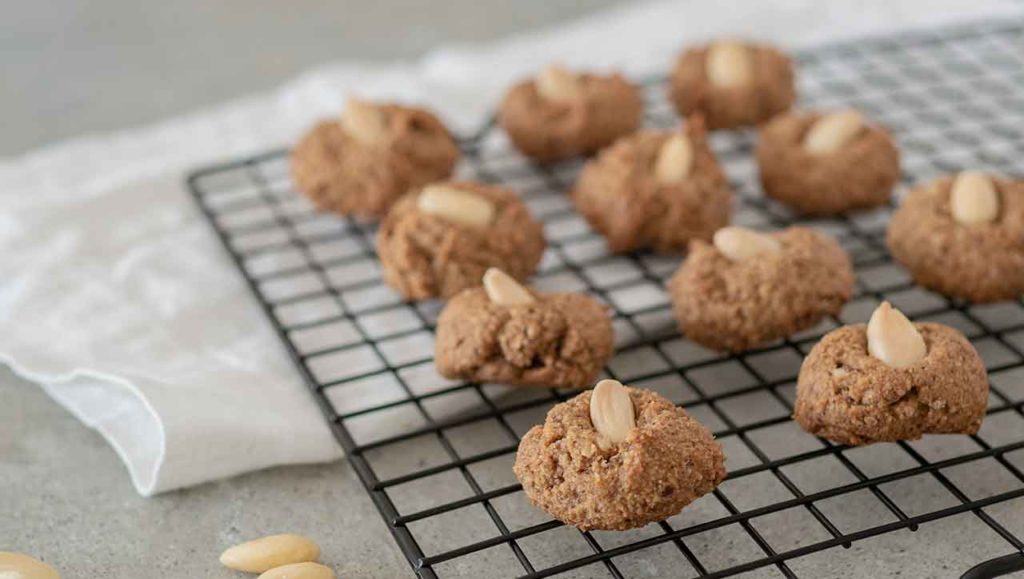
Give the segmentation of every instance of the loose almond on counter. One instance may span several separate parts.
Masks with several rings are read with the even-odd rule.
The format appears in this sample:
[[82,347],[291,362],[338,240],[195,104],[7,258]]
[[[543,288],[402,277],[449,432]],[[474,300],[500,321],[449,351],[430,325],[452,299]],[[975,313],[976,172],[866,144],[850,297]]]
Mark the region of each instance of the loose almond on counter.
[[320,556],[320,547],[312,540],[296,534],[278,534],[245,542],[225,550],[220,557],[220,562],[226,567],[237,570],[254,573],[262,573],[273,568],[296,563],[315,562]]

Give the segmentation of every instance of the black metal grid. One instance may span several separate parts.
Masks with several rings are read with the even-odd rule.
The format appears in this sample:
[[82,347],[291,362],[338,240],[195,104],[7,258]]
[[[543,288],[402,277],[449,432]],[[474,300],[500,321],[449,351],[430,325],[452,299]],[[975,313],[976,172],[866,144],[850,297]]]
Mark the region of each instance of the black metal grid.
[[[887,533],[891,542],[936,520],[955,517],[958,532],[981,538],[982,548],[963,556],[964,566],[1004,556],[968,574],[975,578],[1024,567],[1019,521],[998,508],[1024,495],[1024,302],[977,306],[952,301],[914,286],[888,256],[882,240],[891,208],[839,218],[803,222],[834,235],[852,255],[858,275],[856,294],[842,314],[816,328],[740,355],[718,355],[679,338],[663,286],[680,260],[646,253],[611,256],[564,196],[580,166],[578,161],[539,168],[513,153],[493,123],[464,142],[460,176],[502,183],[518,191],[545,226],[550,246],[534,283],[541,289],[585,290],[613,307],[618,349],[605,374],[664,393],[710,426],[725,447],[730,475],[720,488],[671,519],[628,533],[579,533],[529,507],[510,470],[519,437],[553,405],[575,393],[444,381],[432,371],[432,334],[440,303],[406,304],[383,285],[375,252],[375,226],[319,214],[290,186],[284,150],[202,170],[189,177],[190,188],[307,382],[353,467],[418,576],[626,576],[669,574],[724,578],[755,570],[758,576],[821,574],[821,568],[804,565],[806,558],[825,551],[841,562],[842,548]],[[855,106],[894,131],[903,155],[901,194],[908,184],[967,167],[1024,175],[1024,25],[984,23],[833,46],[798,54],[801,106],[816,108]],[[800,359],[825,332],[841,324],[862,321],[885,298],[917,320],[941,321],[963,330],[983,355],[992,381],[989,415],[980,434],[849,449],[802,433],[789,418]],[[759,194],[749,132],[716,132],[711,140],[739,196],[734,223],[771,229],[795,223],[794,215]],[[671,126],[679,121],[664,98],[663,82],[646,83],[648,126]]]

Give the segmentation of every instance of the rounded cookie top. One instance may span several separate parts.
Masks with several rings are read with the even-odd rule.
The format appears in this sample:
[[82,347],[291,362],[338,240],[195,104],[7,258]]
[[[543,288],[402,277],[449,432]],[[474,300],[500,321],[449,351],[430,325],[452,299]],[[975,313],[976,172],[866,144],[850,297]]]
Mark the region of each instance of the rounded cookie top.
[[704,115],[711,129],[732,128],[759,124],[790,108],[796,97],[793,65],[790,58],[775,48],[767,45],[742,42],[724,41],[705,46],[688,49],[677,60],[671,73],[669,84],[669,96],[680,115],[686,116],[696,112]]
[[[464,289],[478,286],[486,270],[491,267],[502,269],[517,280],[524,280],[534,273],[546,246],[542,225],[531,216],[526,206],[514,192],[503,187],[463,181],[433,184],[410,193],[398,201],[382,222],[378,235],[378,251],[385,282],[408,299],[449,298]],[[478,217],[480,210],[485,213],[483,222],[466,221],[452,216],[462,212]],[[425,205],[424,196],[430,197],[430,204]]]
[[724,452],[708,430],[684,411],[654,392],[626,387],[633,409],[635,426],[621,442],[607,444],[602,442],[591,418],[591,390],[551,408],[543,425],[535,426],[522,438],[513,470],[531,501],[554,518],[582,529],[622,530],[637,527],[672,516],[699,497],[712,491],[725,477]]
[[411,189],[449,177],[459,157],[458,148],[448,131],[438,118],[424,109],[388,104],[375,104],[352,101],[342,119],[321,121],[299,141],[290,155],[290,167],[297,189],[309,197],[319,209],[363,218],[381,218],[396,200]]
[[498,121],[510,138],[514,146],[525,155],[541,162],[548,162],[580,155],[589,155],[609,144],[619,137],[633,131],[640,125],[642,114],[642,102],[638,88],[618,74],[607,76],[585,73],[577,74],[558,67],[548,67],[538,78],[521,81],[508,90],[500,106]]
[[693,242],[689,255],[668,283],[669,295],[682,331],[689,339],[716,350],[741,351],[814,326],[826,316],[838,314],[851,295],[854,287],[854,275],[849,257],[833,238],[808,228],[791,227],[766,236],[776,248],[737,260],[726,256],[718,245],[699,241]]
[[798,379],[794,418],[808,432],[843,444],[856,445],[882,441],[917,439],[926,433],[973,433],[977,431],[985,414],[988,392],[988,382],[984,364],[971,344],[955,329],[937,323],[914,323],[928,351],[922,359],[906,367],[892,367],[869,353],[867,325],[861,324],[845,326],[828,333],[812,349],[803,362]]
[[762,185],[766,194],[801,213],[811,215],[830,215],[852,210],[875,207],[886,204],[900,175],[899,151],[888,131],[877,125],[866,122],[860,114],[852,110],[826,114],[811,112],[791,113],[775,117],[760,130],[756,153]]
[[962,223],[954,219],[951,208],[951,197],[955,176],[946,176],[927,184],[918,186],[910,191],[890,220],[887,233],[887,244],[892,255],[910,271],[916,283],[949,296],[976,302],[987,302],[1019,298],[1024,292],[1024,182],[991,178],[997,203],[995,218],[988,222]]
[[542,387],[583,388],[592,383],[613,351],[613,329],[606,306],[587,296],[575,293],[543,293],[526,290],[533,299],[529,302],[510,305],[497,304],[482,287],[461,291],[446,305],[437,322],[435,363],[440,374],[446,378]]
[[[691,239],[710,240],[713,232],[729,223],[732,205],[732,190],[707,142],[706,131],[699,118],[693,118],[682,132],[642,131],[622,138],[585,165],[573,189],[572,196],[575,206],[594,228],[604,236],[612,252],[624,252],[649,247],[666,253],[684,253]],[[676,171],[666,168],[665,163],[673,154],[682,167]]]

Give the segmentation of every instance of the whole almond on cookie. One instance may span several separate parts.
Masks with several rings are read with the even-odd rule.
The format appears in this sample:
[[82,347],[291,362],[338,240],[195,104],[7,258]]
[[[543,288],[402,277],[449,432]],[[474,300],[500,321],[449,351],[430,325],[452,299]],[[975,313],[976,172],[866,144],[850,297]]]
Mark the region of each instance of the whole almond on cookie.
[[540,96],[547,100],[558,102],[566,102],[574,100],[581,96],[581,86],[577,76],[563,67],[556,65],[549,65],[535,78],[536,89]]
[[613,445],[624,441],[635,428],[635,410],[627,388],[617,381],[607,379],[599,382],[592,392],[590,402],[590,413],[591,421],[598,434],[598,444],[603,448],[608,448]]
[[59,573],[52,567],[30,556],[19,553],[0,551],[0,578],[5,579],[60,579]]
[[910,320],[900,311],[892,307],[889,302],[883,302],[872,314],[867,327],[867,340],[869,353],[887,365],[894,368],[904,368],[915,364],[926,356],[927,348],[923,338]]
[[690,174],[693,162],[693,150],[691,142],[685,134],[674,134],[661,145],[655,164],[654,171],[656,179],[663,184],[671,184],[681,182]]
[[781,243],[772,236],[739,226],[727,226],[715,232],[712,241],[715,248],[731,261],[740,262],[760,254],[776,252],[781,250]]
[[245,542],[225,550],[220,557],[220,562],[227,568],[253,573],[261,573],[280,566],[305,562],[314,562],[319,558],[320,548],[316,543],[305,537],[294,534],[279,534]]
[[991,223],[999,216],[999,198],[993,181],[987,174],[977,171],[962,171],[954,180],[950,193],[950,210],[953,217],[957,222],[965,225]]
[[384,114],[380,109],[372,103],[356,99],[348,99],[345,111],[341,119],[341,124],[345,132],[358,141],[369,144],[374,144],[382,142],[387,133],[387,126]]
[[748,47],[741,43],[732,41],[721,41],[711,45],[707,52],[705,66],[708,79],[713,86],[724,87],[736,87],[746,85],[753,81],[753,67],[752,56]]
[[863,131],[865,124],[865,119],[860,112],[853,110],[845,110],[825,115],[815,121],[808,131],[804,139],[804,147],[810,154],[821,155],[833,153],[841,149]]
[[526,305],[535,302],[534,296],[524,287],[502,270],[492,267],[487,270],[482,278],[483,286],[491,302],[497,305],[506,306]]
[[483,227],[489,225],[494,219],[495,209],[493,204],[487,199],[475,193],[458,189],[448,185],[439,184],[425,186],[417,201],[417,206],[421,211],[438,216],[455,223],[477,227]]

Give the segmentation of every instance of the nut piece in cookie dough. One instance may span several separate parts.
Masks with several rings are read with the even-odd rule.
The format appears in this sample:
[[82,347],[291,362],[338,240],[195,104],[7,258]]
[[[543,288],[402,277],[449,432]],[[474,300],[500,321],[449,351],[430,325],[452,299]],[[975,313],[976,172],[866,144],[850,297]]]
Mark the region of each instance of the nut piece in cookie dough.
[[711,244],[699,240],[692,243],[688,257],[669,281],[668,290],[681,330],[687,338],[712,349],[730,351],[743,351],[768,341],[784,337],[814,326],[827,316],[838,314],[851,295],[854,287],[854,273],[849,257],[834,239],[810,228],[792,227],[779,232],[765,234],[738,227],[726,227],[716,233]]
[[592,154],[620,137],[633,131],[641,124],[642,102],[639,89],[618,74],[603,76],[587,73],[577,73],[553,64],[540,72],[537,76],[514,85],[506,94],[499,110],[499,122],[516,148],[525,155],[540,162],[549,162],[576,156]]
[[680,115],[686,116],[695,113],[702,113],[711,129],[724,129],[757,125],[790,108],[796,97],[793,65],[790,58],[771,46],[723,39],[706,46],[689,49],[680,56],[671,73],[669,85],[669,96]]
[[888,223],[887,244],[892,256],[908,269],[916,283],[947,296],[978,303],[1017,299],[1024,293],[1024,181],[1010,181],[973,171],[967,171],[912,188]]
[[803,362],[798,379],[794,418],[808,432],[842,444],[858,445],[884,441],[911,440],[930,433],[950,433],[973,434],[977,432],[985,415],[988,395],[988,381],[985,366],[970,342],[955,329],[938,323],[912,323],[885,301],[873,314],[869,323],[844,326],[829,333],[812,349]]
[[657,393],[624,386],[612,380],[604,380],[595,390],[585,392],[550,409],[543,425],[534,426],[524,436],[518,448],[514,471],[531,501],[554,518],[581,529],[622,530],[639,527],[674,515],[696,499],[714,490],[726,475],[723,451],[707,428]]
[[446,378],[542,387],[583,388],[591,385],[613,351],[613,330],[607,307],[585,295],[574,293],[539,293],[525,287],[499,269],[490,268],[483,277],[483,287],[467,289],[452,298],[442,311],[437,322],[435,361],[439,373]]
[[524,280],[534,273],[546,246],[542,225],[531,216],[526,206],[513,191],[497,186],[471,182],[443,182],[431,184],[410,193],[398,201],[382,222],[378,235],[378,252],[385,282],[410,301],[437,298],[447,299],[464,289],[479,286],[486,269],[493,267],[500,268],[517,280]]
[[805,215],[831,215],[853,210],[871,208],[887,204],[900,175],[899,153],[891,136],[884,128],[868,122],[857,110],[841,110],[828,113],[790,113],[774,118],[761,129],[756,151],[762,186],[766,195]]
[[606,238],[610,250],[617,253],[649,248],[665,253],[684,253],[691,239],[709,240],[716,230],[728,224],[732,206],[732,190],[707,141],[707,135],[701,119],[695,116],[689,120],[685,129],[677,132],[641,131],[621,139],[586,164],[576,182],[572,194],[575,206],[591,225]]
[[303,137],[290,154],[290,169],[297,189],[306,195],[320,210],[334,212],[341,215],[372,219],[382,217],[395,201],[410,190],[431,182],[446,179],[451,175],[459,156],[458,148],[445,126],[431,113],[424,109],[350,99],[340,119],[322,121]]

